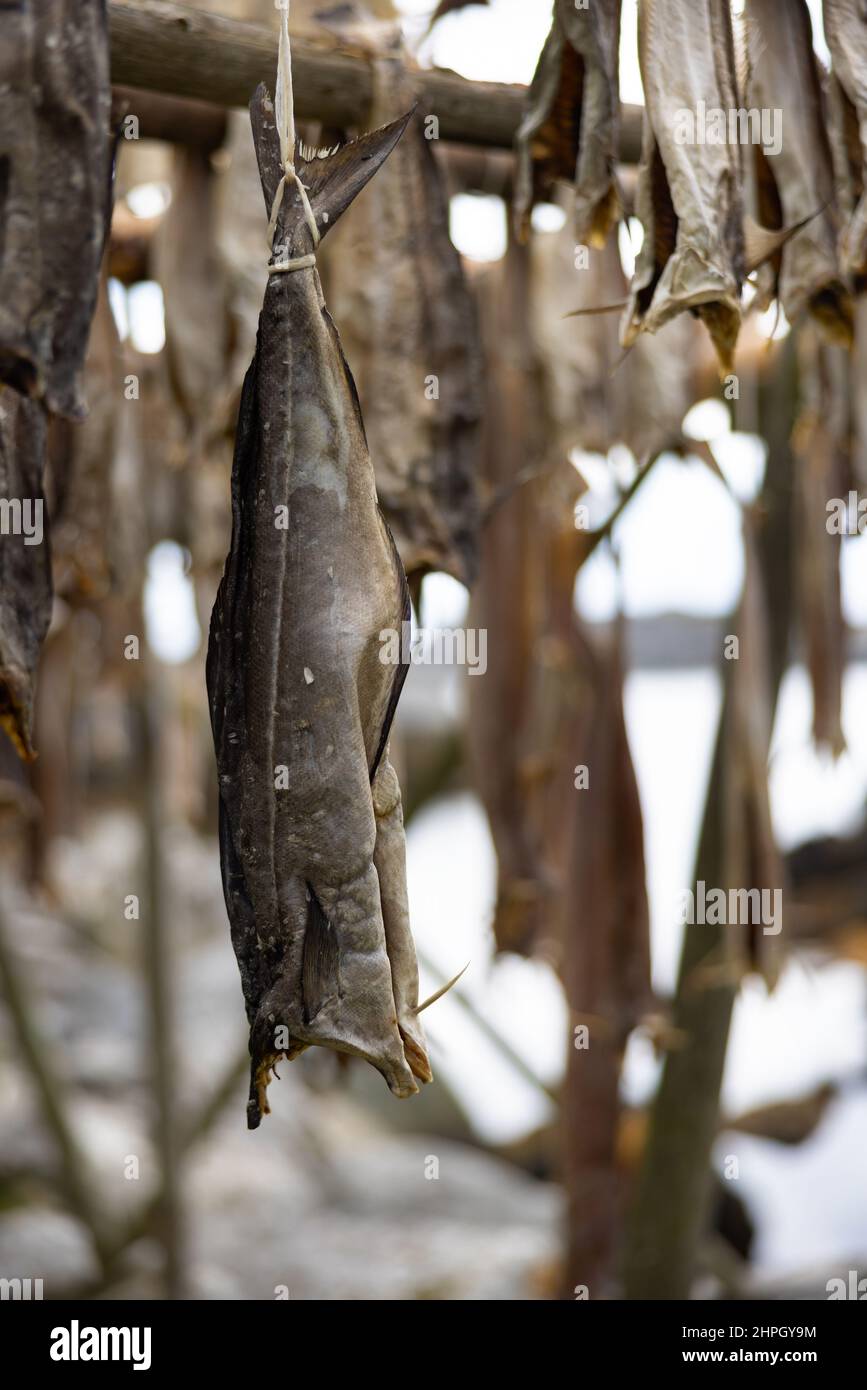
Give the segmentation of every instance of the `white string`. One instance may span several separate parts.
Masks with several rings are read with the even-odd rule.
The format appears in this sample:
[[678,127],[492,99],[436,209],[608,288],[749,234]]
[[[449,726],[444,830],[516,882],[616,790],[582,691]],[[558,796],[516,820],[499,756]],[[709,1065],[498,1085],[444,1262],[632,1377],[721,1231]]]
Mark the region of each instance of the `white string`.
[[[291,51],[288,24],[289,0],[280,5],[281,23],[278,56],[278,68],[275,98],[275,115],[283,173],[274,198],[268,228],[268,245],[272,246],[278,217],[288,179],[294,181],[299,193],[305,218],[315,247],[319,243],[320,235],[306,190],[294,166],[296,140],[291,63]],[[283,260],[268,266],[272,274],[308,268],[315,265],[316,259],[312,252],[302,256]]]

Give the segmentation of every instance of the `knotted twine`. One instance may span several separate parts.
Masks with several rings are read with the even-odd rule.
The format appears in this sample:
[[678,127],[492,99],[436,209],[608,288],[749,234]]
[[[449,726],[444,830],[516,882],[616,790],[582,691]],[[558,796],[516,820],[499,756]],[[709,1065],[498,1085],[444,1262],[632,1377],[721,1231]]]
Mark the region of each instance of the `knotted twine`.
[[[281,22],[278,56],[278,67],[275,98],[275,115],[283,172],[275,194],[268,226],[268,243],[271,248],[287,183],[290,179],[297,186],[305,218],[315,247],[319,243],[320,235],[305,187],[295,168],[296,138],[291,63],[291,51],[288,24],[289,0],[285,0],[280,4]],[[281,273],[313,267],[316,262],[315,254],[311,253],[299,257],[289,258],[269,265],[270,273]]]

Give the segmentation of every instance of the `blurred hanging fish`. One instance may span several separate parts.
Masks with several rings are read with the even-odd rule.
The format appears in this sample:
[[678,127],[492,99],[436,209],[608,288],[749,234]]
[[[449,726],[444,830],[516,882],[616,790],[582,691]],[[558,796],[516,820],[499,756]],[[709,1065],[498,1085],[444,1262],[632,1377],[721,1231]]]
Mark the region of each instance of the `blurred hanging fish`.
[[779,148],[769,156],[758,142],[751,147],[757,179],[759,221],[772,227],[807,222],[759,273],[766,306],[777,291],[788,320],[794,323],[807,311],[819,324],[827,338],[848,346],[852,338],[852,309],[837,262],[837,222],[831,152],[826,129],[826,111],[818,62],[813,49],[811,19],[805,0],[791,0],[781,9],[775,0],[749,0],[744,14],[748,73],[745,105],[751,110],[774,113],[779,125]]
[[[32,759],[33,700],[40,645],[50,622],[52,598],[48,527],[35,519],[44,511],[43,478],[49,413],[77,421],[85,414],[81,375],[97,293],[100,261],[111,212],[113,160],[107,17],[104,0],[83,0],[74,8],[63,0],[21,0],[0,5],[0,314],[0,497],[4,509],[0,534],[0,721],[21,757]],[[30,536],[20,529],[24,516],[34,523]]]
[[[325,286],[353,364],[375,469],[378,495],[412,586],[431,570],[445,571],[469,586],[477,575],[480,516],[476,485],[482,405],[481,344],[473,299],[449,231],[449,201],[442,171],[423,122],[413,123],[380,176],[361,198],[352,219],[341,226],[326,252]],[[398,24],[373,22],[359,5],[345,6],[327,26],[370,54],[371,93],[370,124],[384,124],[412,105],[417,82],[408,64]]]
[[834,155],[834,165],[844,224],[841,237],[840,254],[844,272],[853,279],[857,290],[861,293],[867,283],[867,133],[867,13],[862,0],[823,0],[824,32],[832,58],[832,71],[829,85],[831,118],[830,132]]
[[741,320],[741,289],[746,276],[779,251],[780,247],[820,210],[815,207],[796,225],[773,230],[757,226],[744,210],[741,145],[719,129],[739,108],[729,0],[641,0],[639,7],[639,57],[646,100],[641,157],[635,207],[645,232],[621,329],[622,345],[630,347],[641,332],[655,332],[677,314],[690,310],[706,324],[723,372],[730,371]]
[[42,403],[19,395],[14,389],[0,385],[0,495],[2,522],[0,537],[0,725],[8,735],[21,758],[33,759],[32,728],[36,673],[41,645],[50,623],[52,604],[52,579],[47,517],[43,494],[43,468],[48,417]]
[[[297,184],[286,181],[273,228],[274,254],[262,309],[255,356],[244,383],[232,477],[233,539],[211,621],[207,680],[220,783],[220,841],[224,889],[247,1006],[252,1067],[248,1123],[254,1129],[268,1109],[266,1090],[274,1064],[315,1043],[364,1058],[380,1070],[395,1096],[409,1096],[432,1077],[418,1016],[416,959],[408,918],[400,790],[387,755],[387,739],[408,665],[385,662],[381,633],[401,633],[410,610],[405,575],[389,531],[380,513],[355,386],[322,294],[309,219],[324,236],[395,147],[409,120],[409,115],[324,155],[296,154],[295,167],[310,203],[306,216]],[[251,103],[254,138],[267,209],[273,210],[284,172],[273,104],[261,85]]]
[[109,42],[105,0],[37,0],[0,4],[3,16],[0,31],[0,378],[26,394],[43,399],[51,411],[77,420],[85,415],[81,374],[97,292],[99,267],[111,208],[112,142],[110,128]]
[[516,227],[522,238],[527,235],[533,203],[552,196],[556,180],[575,182],[575,237],[601,247],[621,214],[621,203],[615,175],[619,129],[619,87],[618,64],[621,9],[620,0],[594,0],[593,5],[580,7],[571,0],[556,0],[550,33],[543,47],[528,95],[526,110],[516,137],[517,162],[514,207]]
[[48,428],[46,483],[51,519],[51,555],[55,590],[64,600],[103,598],[127,575],[126,564],[132,558],[118,513],[120,500],[116,481],[122,461],[118,447],[126,404],[117,385],[123,380],[123,351],[108,296],[108,267],[103,268],[85,363],[84,384],[91,404],[87,419],[76,423],[54,416]]

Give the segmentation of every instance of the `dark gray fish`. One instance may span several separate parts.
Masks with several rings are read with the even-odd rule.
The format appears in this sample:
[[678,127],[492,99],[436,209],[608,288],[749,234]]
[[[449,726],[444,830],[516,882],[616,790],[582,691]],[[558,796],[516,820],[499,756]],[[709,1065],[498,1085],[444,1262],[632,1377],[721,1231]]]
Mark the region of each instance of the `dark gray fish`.
[[110,127],[109,49],[105,0],[21,0],[13,6],[4,5],[0,37],[0,316],[0,378],[27,395],[43,398],[50,411],[75,419],[85,414],[80,378],[97,294],[98,274],[111,206],[112,141]]
[[[417,1015],[417,966],[408,915],[400,790],[387,756],[388,735],[407,666],[387,661],[381,633],[399,633],[410,612],[405,575],[378,503],[357,395],[314,265],[268,276],[254,359],[244,383],[232,476],[232,543],[211,621],[207,681],[220,784],[220,841],[224,889],[247,1007],[252,1067],[248,1122],[253,1129],[267,1110],[266,1089],[275,1062],[317,1044],[364,1058],[381,1071],[394,1095],[407,1097],[432,1076]],[[410,117],[406,116],[326,155],[295,158],[321,236],[332,226],[395,146]],[[266,207],[272,209],[282,172],[273,105],[262,86],[250,104]],[[294,182],[288,182],[273,233],[276,258],[311,255],[313,241]]]
[[43,496],[43,468],[45,455],[47,419],[42,403],[26,398],[9,387],[0,386],[0,724],[23,759],[33,758],[32,723],[36,673],[41,645],[51,620],[52,584],[47,512]]

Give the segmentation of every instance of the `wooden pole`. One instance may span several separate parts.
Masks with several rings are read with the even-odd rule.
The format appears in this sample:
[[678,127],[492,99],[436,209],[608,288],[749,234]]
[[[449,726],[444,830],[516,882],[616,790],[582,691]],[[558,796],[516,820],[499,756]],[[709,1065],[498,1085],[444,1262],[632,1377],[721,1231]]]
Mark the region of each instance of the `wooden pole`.
[[[218,107],[246,107],[259,81],[265,81],[273,93],[276,74],[277,42],[273,30],[162,0],[113,0],[108,4],[112,84],[213,104]],[[335,128],[365,126],[372,98],[371,55],[367,50],[329,35],[292,34],[296,115],[302,119],[315,119]],[[440,139],[510,150],[525,104],[526,88],[520,85],[470,81],[449,70],[416,70],[420,113],[438,117]],[[623,107],[621,157],[625,163],[636,163],[640,152],[641,108]],[[196,126],[190,130],[190,140],[195,143]]]
[[[685,928],[678,984],[672,1012],[672,1025],[683,1036],[683,1044],[667,1054],[659,1089],[650,1112],[647,1146],[628,1224],[623,1276],[625,1298],[639,1300],[689,1299],[707,1226],[713,1144],[718,1132],[721,1088],[736,990],[711,967],[721,959],[725,927],[695,924]],[[791,520],[793,463],[789,440],[797,391],[795,356],[791,339],[784,345],[769,376],[760,383],[758,430],[770,446],[762,500],[766,521],[758,542],[770,630],[770,660],[774,709],[787,662],[790,638],[792,581]],[[722,882],[722,812],[726,768],[722,736],[718,734],[694,877],[712,884]]]

